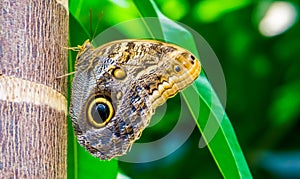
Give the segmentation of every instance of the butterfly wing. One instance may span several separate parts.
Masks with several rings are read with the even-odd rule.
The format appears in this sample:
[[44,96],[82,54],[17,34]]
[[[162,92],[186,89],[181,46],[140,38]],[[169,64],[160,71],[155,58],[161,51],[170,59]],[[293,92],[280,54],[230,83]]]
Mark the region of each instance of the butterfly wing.
[[72,89],[72,99],[70,111],[74,127],[79,143],[87,149],[93,155],[102,159],[110,159],[114,157],[124,155],[135,141],[139,138],[142,132],[147,126],[157,106],[161,105],[169,98],[175,95],[189,85],[198,77],[201,67],[199,62],[191,53],[184,49],[175,45],[158,41],[144,40],[122,40],[109,43],[95,49],[88,41],[82,46],[78,54],[76,64],[76,72],[73,80]]

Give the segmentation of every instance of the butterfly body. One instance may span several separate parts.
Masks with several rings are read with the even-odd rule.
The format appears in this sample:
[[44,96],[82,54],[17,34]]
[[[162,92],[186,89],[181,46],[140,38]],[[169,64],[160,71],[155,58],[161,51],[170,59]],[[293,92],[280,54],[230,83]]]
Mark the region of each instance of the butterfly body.
[[76,73],[73,80],[72,89],[72,98],[70,111],[73,124],[79,143],[83,146],[93,155],[102,159],[109,159],[123,155],[128,151],[131,146],[140,136],[142,132],[147,126],[158,105],[162,105],[168,98],[173,96],[193,82],[199,74],[201,69],[199,61],[188,51],[178,46],[158,41],[129,39],[107,43],[95,49],[88,40],[81,46],[77,56],[75,68]]

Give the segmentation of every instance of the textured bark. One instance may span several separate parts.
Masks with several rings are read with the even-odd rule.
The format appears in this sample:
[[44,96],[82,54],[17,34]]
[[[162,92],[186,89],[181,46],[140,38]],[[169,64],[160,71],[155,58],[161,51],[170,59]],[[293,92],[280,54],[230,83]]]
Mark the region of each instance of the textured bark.
[[0,3],[0,114],[0,178],[66,178],[67,121],[66,116],[66,89],[67,85],[66,78],[56,79],[56,77],[67,73],[67,50],[61,47],[67,47],[68,35],[68,13],[63,7],[54,0],[1,0]]

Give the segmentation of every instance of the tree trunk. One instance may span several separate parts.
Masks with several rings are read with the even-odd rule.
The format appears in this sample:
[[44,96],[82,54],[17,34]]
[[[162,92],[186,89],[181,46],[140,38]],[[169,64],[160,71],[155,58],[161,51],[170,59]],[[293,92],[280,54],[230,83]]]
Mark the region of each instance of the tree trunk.
[[0,3],[0,114],[0,178],[66,178],[67,122],[67,104],[66,100],[67,84],[66,78],[55,79],[57,77],[67,73],[67,50],[62,47],[68,47],[68,13],[62,5],[53,0],[1,0]]

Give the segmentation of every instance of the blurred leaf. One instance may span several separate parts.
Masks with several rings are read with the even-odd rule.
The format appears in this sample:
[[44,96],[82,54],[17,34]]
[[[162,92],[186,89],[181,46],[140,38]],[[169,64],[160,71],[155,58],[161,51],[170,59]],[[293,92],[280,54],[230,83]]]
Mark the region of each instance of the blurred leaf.
[[300,114],[300,85],[300,81],[291,84],[285,85],[274,94],[274,99],[273,103],[270,108],[269,113],[270,118],[273,125],[277,126],[289,124],[291,122],[297,119],[297,118]]
[[199,1],[197,5],[195,6],[195,10],[194,14],[196,18],[197,19],[203,22],[211,22],[215,21],[219,18],[226,13],[233,11],[237,9],[242,8],[250,4],[252,2],[249,0],[225,0],[211,1],[205,0],[207,1]]
[[190,10],[189,3],[187,0],[158,0],[156,1],[159,5],[160,3],[160,8],[163,13],[168,17],[175,20],[179,20],[185,16],[189,11]]

